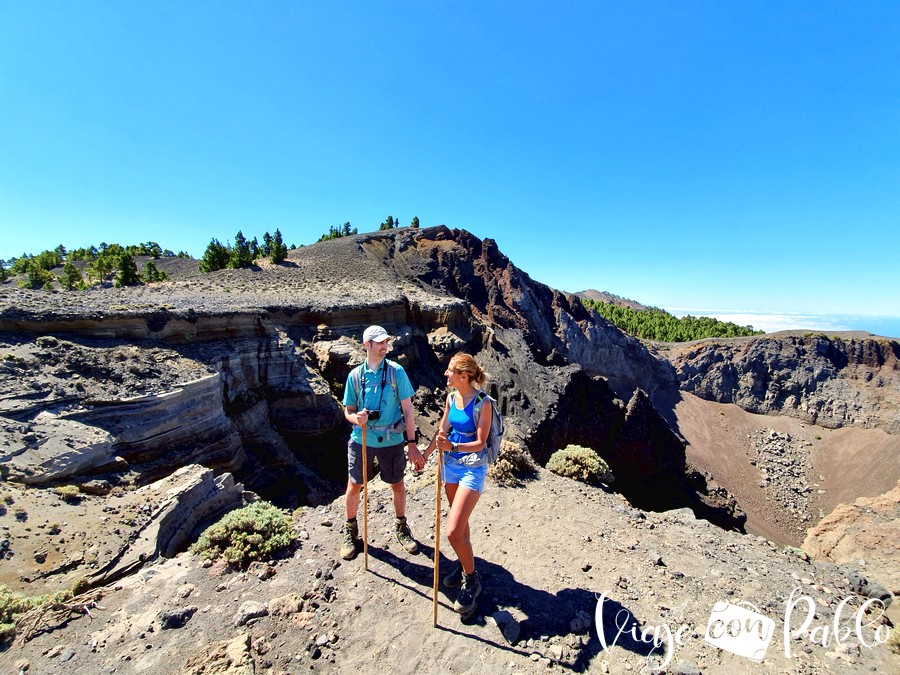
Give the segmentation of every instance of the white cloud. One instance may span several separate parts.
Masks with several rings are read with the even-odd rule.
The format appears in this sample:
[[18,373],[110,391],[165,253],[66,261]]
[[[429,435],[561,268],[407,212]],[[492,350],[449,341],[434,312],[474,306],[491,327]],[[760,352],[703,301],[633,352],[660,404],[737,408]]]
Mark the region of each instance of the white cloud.
[[855,326],[848,324],[845,317],[812,314],[764,312],[754,312],[739,310],[724,310],[681,308],[671,308],[670,312],[679,317],[687,315],[712,317],[724,321],[729,321],[741,326],[750,325],[758,330],[762,330],[768,333],[786,330],[843,331],[854,330],[864,330],[859,324]]

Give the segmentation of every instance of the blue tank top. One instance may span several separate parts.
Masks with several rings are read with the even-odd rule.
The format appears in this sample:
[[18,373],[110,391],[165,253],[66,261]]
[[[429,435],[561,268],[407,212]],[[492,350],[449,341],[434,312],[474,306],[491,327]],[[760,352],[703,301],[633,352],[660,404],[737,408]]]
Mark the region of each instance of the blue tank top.
[[[455,395],[450,398],[448,421],[451,426],[451,431],[447,438],[452,442],[464,443],[473,441],[477,439],[477,425],[473,417],[473,412],[476,396],[473,396],[471,400],[465,408],[461,410],[456,406]],[[465,452],[454,452],[450,455],[457,458],[470,454]]]

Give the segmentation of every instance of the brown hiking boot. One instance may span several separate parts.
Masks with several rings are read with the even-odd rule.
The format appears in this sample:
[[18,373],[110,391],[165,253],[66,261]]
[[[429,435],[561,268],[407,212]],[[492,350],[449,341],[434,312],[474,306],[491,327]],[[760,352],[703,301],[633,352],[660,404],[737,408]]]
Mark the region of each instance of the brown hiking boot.
[[344,527],[342,545],[340,551],[340,557],[345,560],[353,560],[362,544],[358,532],[358,525],[356,521],[351,522],[347,521]]
[[405,517],[395,519],[395,531],[398,540],[407,552],[413,554],[418,552],[418,544],[413,538]]

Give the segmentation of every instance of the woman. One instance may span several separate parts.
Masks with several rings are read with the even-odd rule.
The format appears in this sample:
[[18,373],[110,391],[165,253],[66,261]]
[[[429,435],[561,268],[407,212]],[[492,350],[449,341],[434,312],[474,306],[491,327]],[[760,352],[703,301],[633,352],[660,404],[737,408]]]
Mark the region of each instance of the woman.
[[461,587],[454,605],[455,611],[465,615],[475,608],[477,598],[481,591],[481,584],[475,569],[475,561],[470,536],[469,518],[483,490],[487,471],[487,459],[483,451],[490,432],[492,411],[490,403],[482,404],[478,420],[474,419],[474,408],[486,378],[485,372],[470,354],[457,354],[451,360],[445,374],[448,386],[456,390],[447,397],[438,432],[424,453],[426,460],[437,447],[442,453],[443,462],[442,473],[450,508],[447,524],[447,537],[458,558],[459,566],[443,579],[443,586],[450,588]]

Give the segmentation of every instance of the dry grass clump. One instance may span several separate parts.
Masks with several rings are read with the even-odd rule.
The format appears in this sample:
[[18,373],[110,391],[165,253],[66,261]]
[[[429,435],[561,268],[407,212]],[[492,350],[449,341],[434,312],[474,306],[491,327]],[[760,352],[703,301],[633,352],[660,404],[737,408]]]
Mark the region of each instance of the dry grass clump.
[[900,626],[894,626],[889,635],[887,643],[888,647],[892,653],[896,654],[900,654]]
[[508,487],[521,486],[525,480],[536,478],[538,467],[529,452],[519,444],[504,440],[502,441],[499,455],[494,463],[489,466],[488,475],[498,485]]
[[71,504],[76,504],[80,502],[82,497],[79,487],[75,485],[64,485],[53,488],[53,492],[64,501]]
[[615,480],[607,463],[591,448],[575,445],[568,445],[566,448],[556,451],[550,458],[546,466],[547,469],[558,475],[591,484],[610,484]]

